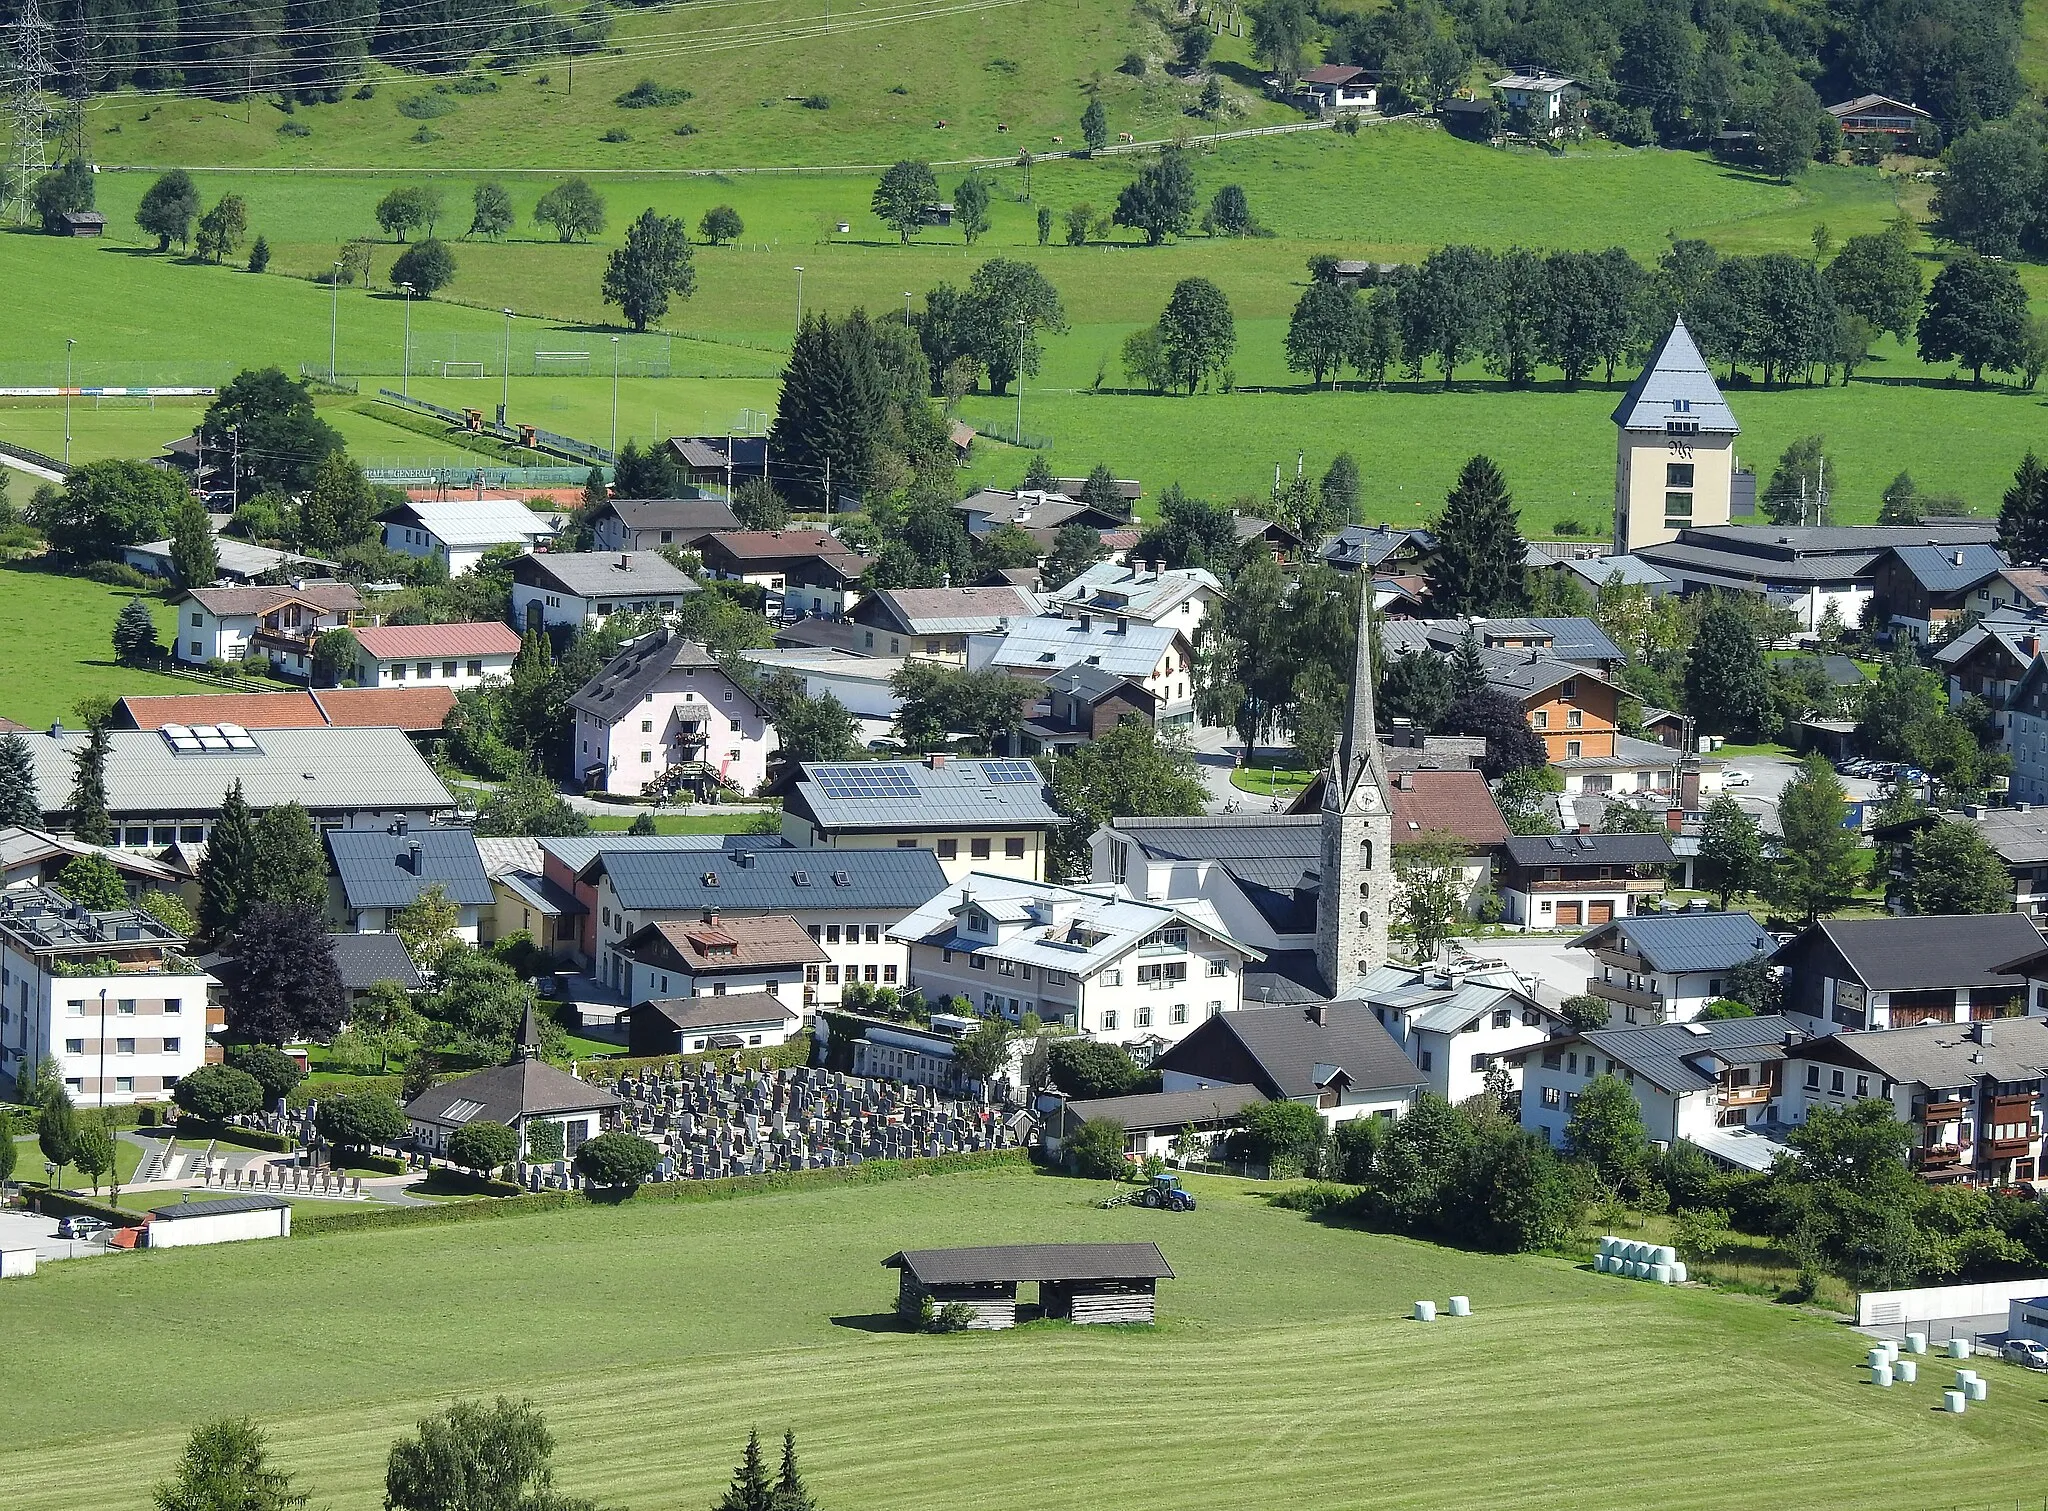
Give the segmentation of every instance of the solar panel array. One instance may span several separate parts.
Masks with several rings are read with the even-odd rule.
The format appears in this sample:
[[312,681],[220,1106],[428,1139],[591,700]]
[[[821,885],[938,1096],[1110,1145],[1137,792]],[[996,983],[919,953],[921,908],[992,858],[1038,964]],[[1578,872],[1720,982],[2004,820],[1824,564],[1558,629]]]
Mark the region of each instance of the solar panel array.
[[984,776],[990,783],[999,785],[1035,783],[1041,779],[1037,767],[1029,760],[991,760],[978,763]]
[[254,739],[241,725],[225,724],[188,726],[178,724],[164,724],[160,730],[163,736],[174,752],[185,753],[243,751],[257,751],[259,747]]
[[835,766],[816,771],[814,779],[827,796],[837,799],[915,798],[920,790],[911,775],[895,763],[878,763],[871,766]]

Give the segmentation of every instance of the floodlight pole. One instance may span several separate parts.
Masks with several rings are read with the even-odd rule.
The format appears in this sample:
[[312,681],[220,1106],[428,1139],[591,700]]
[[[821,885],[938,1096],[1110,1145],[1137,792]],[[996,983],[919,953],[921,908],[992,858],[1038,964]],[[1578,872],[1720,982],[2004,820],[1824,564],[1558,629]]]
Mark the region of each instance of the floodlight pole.
[[405,295],[404,354],[402,376],[402,397],[409,395],[410,341],[410,304],[414,290],[410,282],[399,284]]
[[803,308],[803,293],[802,295],[804,267],[800,265],[793,268],[797,276],[796,293],[796,327],[800,333]]
[[329,380],[332,385],[337,375],[338,329],[338,293],[340,274],[344,264],[338,261],[332,264],[330,322],[330,359]]
[[611,339],[614,362],[612,393],[611,437],[611,449],[615,457],[618,449],[617,434],[618,425],[619,337],[614,334]]
[[509,352],[510,330],[513,314],[512,310],[508,307],[501,312],[505,315],[501,400],[499,423],[504,425],[509,409]]
[[73,372],[72,351],[76,343],[74,338],[66,338],[65,428],[65,447],[64,460],[68,470],[71,458],[72,427],[71,419]]

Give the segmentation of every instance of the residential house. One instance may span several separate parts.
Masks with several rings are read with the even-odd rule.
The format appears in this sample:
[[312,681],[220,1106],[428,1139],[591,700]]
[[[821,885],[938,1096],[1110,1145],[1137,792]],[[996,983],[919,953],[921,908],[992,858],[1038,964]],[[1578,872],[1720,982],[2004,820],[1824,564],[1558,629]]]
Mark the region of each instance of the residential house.
[[2035,805],[2048,801],[2048,657],[2037,655],[2003,704],[2001,724],[2004,746],[2013,761],[2007,785],[2010,800]]
[[[1144,495],[1141,481],[1134,479],[1111,479],[1109,485],[1111,491],[1124,507],[1124,516],[1127,520],[1134,510],[1135,505]],[[1050,491],[1058,495],[1079,500],[1086,491],[1089,479],[1080,477],[1057,477],[1052,480]]]
[[74,860],[95,856],[111,864],[121,878],[129,902],[136,902],[150,889],[177,893],[192,879],[186,869],[147,854],[89,844],[69,836],[28,827],[9,825],[0,827],[0,888],[10,889],[53,885]]
[[945,1095],[979,1096],[982,1083],[965,1072],[958,1059],[960,1036],[936,1025],[930,1028],[838,1012],[819,1015],[811,1027],[814,1037],[813,1064],[847,1075],[929,1087]]
[[1866,94],[1824,108],[1838,121],[1844,138],[1851,140],[1876,136],[1904,139],[1915,138],[1932,126],[1933,118],[1929,113],[1911,104],[1877,94]]
[[17,1102],[22,1078],[47,1058],[54,1060],[65,1091],[83,1108],[162,1101],[180,1080],[210,1059],[208,993],[216,981],[185,954],[186,939],[147,914],[132,909],[85,910],[49,887],[13,887],[0,892],[0,1076],[11,1082]]
[[[1257,547],[1281,565],[1290,565],[1300,559],[1305,544],[1296,533],[1283,524],[1257,516],[1233,513],[1235,537],[1239,545],[1247,550]],[[1113,556],[1118,549],[1126,552],[1137,543],[1135,538],[1112,547],[1110,534],[1104,533],[1105,547],[1111,547]]]
[[1687,912],[1676,914],[1648,914],[1616,918],[1573,941],[1573,947],[1588,951],[1596,965],[1584,992],[1610,1003],[1613,1023],[1631,1026],[1693,1021],[1712,1002],[1724,997],[1728,975],[1737,967],[1774,952],[1777,943],[1748,912]]
[[1466,911],[1475,915],[1492,892],[1496,860],[1503,855],[1509,833],[1483,775],[1475,770],[1398,769],[1390,772],[1388,796],[1392,812],[1393,840],[1398,855],[1401,847],[1440,838],[1450,839],[1462,850],[1461,901]]
[[703,645],[666,625],[630,643],[570,700],[573,772],[585,786],[608,793],[638,796],[657,790],[689,789],[700,794],[720,785],[751,795],[766,780],[768,760],[778,743],[768,716],[749,691],[726,677],[717,660]]
[[1014,1023],[1033,1013],[1043,1022],[1066,1026],[1097,1042],[1121,1044],[1143,1062],[1208,1018],[1235,1012],[1240,1005],[1243,968],[1259,952],[1231,938],[1214,912],[1201,903],[1166,906],[987,872],[974,872],[943,891],[895,926],[890,935],[911,947],[911,979],[929,1002],[964,996],[983,1017],[999,1013]]
[[1771,958],[1785,969],[1784,1010],[1816,1034],[1905,1027],[1928,1022],[1947,1023],[2002,1016],[2025,1007],[2024,977],[2004,966],[2040,951],[2041,934],[2029,919],[2017,913],[1991,914],[1820,920],[1778,948]]
[[1493,81],[1492,88],[1510,123],[1537,135],[1556,136],[1569,122],[1573,108],[1584,92],[1584,86],[1576,80],[1537,69],[1533,71],[1513,73]]
[[1091,835],[1091,881],[1094,886],[1115,888],[1137,900],[1172,906],[1202,903],[1216,914],[1231,937],[1271,958],[1283,952],[1298,954],[1314,950],[1322,821],[1318,812],[1301,815],[1220,815],[1162,818],[1117,817]]
[[1138,682],[1159,702],[1155,721],[1162,727],[1195,722],[1192,640],[1183,630],[1165,625],[1150,625],[1121,616],[1101,617],[1084,611],[1072,619],[1040,618],[1013,621],[1007,631],[970,634],[967,649],[969,671],[996,669],[1041,682],[1073,666],[1095,667]]
[[392,917],[436,885],[457,909],[456,936],[468,945],[480,943],[480,917],[495,906],[495,894],[483,865],[472,829],[432,826],[415,828],[401,820],[385,829],[328,830],[324,836],[333,864],[341,910],[355,934],[387,933],[393,926]]
[[1371,1009],[1420,1071],[1431,1091],[1455,1103],[1486,1091],[1489,1073],[1508,1056],[1566,1030],[1561,1014],[1537,1000],[1511,970],[1387,964],[1368,975],[1357,1000]]
[[766,678],[785,673],[797,677],[810,698],[833,697],[855,718],[862,740],[893,739],[894,721],[903,701],[894,687],[894,678],[905,664],[904,658],[837,649],[772,649],[744,649],[737,654]]
[[1792,613],[1800,629],[1815,633],[1831,605],[1844,625],[1858,625],[1871,596],[1874,565],[1887,548],[1894,545],[1966,546],[1996,541],[1996,520],[1936,520],[1917,526],[1850,526],[1742,525],[1681,527],[1634,552],[1674,581],[1683,595],[1710,590],[1748,592]]
[[1631,555],[1601,555],[1590,557],[1570,557],[1554,564],[1552,570],[1568,574],[1596,598],[1612,584],[1628,587],[1641,587],[1652,597],[1661,597],[1677,589],[1673,580],[1653,564]]
[[616,986],[630,1005],[658,999],[718,996],[757,991],[778,999],[793,992],[809,966],[822,966],[830,958],[799,921],[790,915],[725,916],[706,908],[697,918],[646,923],[625,937],[614,949],[624,968]]
[[1835,1034],[1813,1039],[1789,1052],[1781,1108],[1786,1122],[1803,1123],[1817,1107],[1838,1109],[1867,1098],[1882,1099],[1914,1133],[1908,1159],[1920,1175],[1932,1181],[1965,1180],[1999,1185],[2040,1179],[2042,1172],[2042,1098],[2048,1084],[2048,1018],[2029,1016],[1953,1023],[1930,1023],[1878,1033]]
[[200,587],[189,590],[173,600],[178,630],[172,650],[175,661],[201,665],[214,660],[241,661],[259,653],[286,670],[309,676],[311,643],[327,630],[351,624],[364,609],[363,599],[352,585],[336,582],[312,581],[272,587]]
[[954,506],[962,515],[969,534],[979,541],[1006,524],[1025,530],[1044,551],[1049,551],[1060,530],[1074,524],[1096,532],[1111,530],[1131,524],[1128,506],[1114,510],[1081,501],[1077,493],[1047,490],[980,488]]
[[[292,728],[252,732],[233,725],[167,725],[160,730],[109,730],[105,778],[108,810],[120,848],[196,847],[205,841],[228,788],[239,781],[246,802],[258,813],[290,801],[305,807],[317,827],[384,827],[400,818],[421,826],[455,802],[405,733],[395,728]],[[57,727],[25,736],[46,810],[46,827],[67,828],[74,754],[87,744],[87,732]]]
[[1065,756],[1102,737],[1126,721],[1156,724],[1159,704],[1152,692],[1139,682],[1099,667],[1077,665],[1055,674],[1045,682],[1046,695],[1027,711],[1016,741],[1018,755],[1033,756],[1043,753]]
[[[772,837],[693,837],[715,842],[690,848],[627,845],[614,838],[548,842],[538,886],[574,912],[568,951],[613,991],[628,995],[629,964],[623,944],[652,925],[688,925],[710,912],[736,927],[762,917],[794,919],[818,954],[806,954],[795,972],[778,976],[782,999],[809,1014],[840,1007],[844,985],[905,988],[910,974],[910,951],[888,931],[945,888],[947,878],[930,848],[850,850],[830,854],[785,848]],[[501,898],[500,921],[510,922]]]
[[307,689],[275,692],[129,696],[117,700],[109,725],[114,729],[160,730],[169,725],[195,726],[233,724],[252,732],[292,728],[398,728],[413,737],[439,736],[456,702],[453,690],[445,686]]
[[337,934],[330,936],[337,966],[352,1009],[362,1004],[374,988],[385,983],[395,984],[408,993],[423,990],[426,984],[403,939],[393,932],[362,934]]
[[[1671,541],[1698,527],[1727,526],[1732,518],[1754,512],[1754,474],[1743,472],[1733,448],[1741,429],[1681,317],[1658,346],[1611,416],[1618,430],[1613,554],[1644,556],[1644,548]],[[1663,557],[1650,557],[1652,564],[1668,572]]]
[[1917,643],[1927,643],[1939,627],[1972,610],[1981,615],[1993,609],[1992,594],[2008,564],[1996,545],[1981,543],[1948,545],[1892,545],[1878,555],[1871,569],[1871,588],[1876,624],[1907,631]]
[[[328,576],[339,568],[335,562],[267,547],[215,533],[216,573],[211,582],[182,585],[189,587],[206,587],[222,584],[247,585],[259,578],[295,575],[303,578]],[[126,564],[142,572],[171,581],[179,581],[172,540],[166,539],[122,548],[121,558]],[[226,516],[209,516],[224,523]]]
[[1506,1058],[1520,1062],[1522,1073],[1521,1121],[1524,1128],[1562,1149],[1571,1115],[1589,1082],[1602,1075],[1616,1077],[1633,1091],[1649,1140],[1667,1144],[1685,1139],[1722,1164],[1740,1169],[1765,1170],[1786,1147],[1771,1131],[1779,1121],[1787,1058],[1799,1052],[1806,1035],[1782,1015],[1586,1030],[1512,1052]]
[[1126,564],[1105,561],[1092,564],[1072,580],[1041,595],[1045,613],[1070,619],[1086,613],[1109,619],[1123,617],[1134,621],[1177,628],[1192,640],[1207,617],[1222,601],[1223,590],[1216,577],[1203,568],[1164,569],[1156,563],[1134,562]]
[[457,690],[478,687],[488,678],[508,678],[521,648],[521,635],[501,622],[362,627],[354,632],[360,647],[355,669],[355,681],[367,687],[435,685]]
[[709,537],[698,548],[707,578],[749,583],[763,588],[769,616],[793,619],[811,615],[832,618],[843,616],[859,599],[859,579],[870,562],[827,531],[786,529],[728,532]]
[[514,498],[414,500],[379,515],[385,548],[418,558],[439,557],[451,577],[460,575],[476,565],[492,549],[509,545],[529,552],[550,543],[560,526],[562,516],[538,513]]
[[1498,883],[1505,921],[1525,929],[1580,928],[1634,915],[1661,898],[1667,887],[1667,870],[1677,860],[1664,834],[1583,834],[1511,836],[1505,841],[1507,860]]
[[600,627],[614,612],[674,613],[685,595],[699,591],[698,584],[656,551],[527,554],[513,565],[510,617],[529,631],[549,626]]
[[522,1159],[531,1158],[538,1124],[557,1124],[561,1135],[548,1141],[559,1145],[564,1157],[572,1159],[579,1147],[617,1121],[624,1102],[613,1093],[556,1068],[539,1058],[539,1031],[530,1007],[513,1061],[437,1083],[406,1102],[403,1106],[417,1146],[425,1152],[445,1155],[450,1134],[475,1121],[503,1122],[519,1136]]
[[[1079,1128],[1092,1121],[1108,1120],[1123,1128],[1125,1157],[1139,1163],[1153,1158],[1210,1159],[1221,1157],[1224,1140],[1241,1126],[1245,1109],[1269,1100],[1263,1091],[1252,1085],[1228,1085],[1209,1088],[1058,1102],[1045,1118],[1042,1138],[1046,1158],[1058,1162]],[[1193,1148],[1185,1147],[1185,1135],[1192,1130]]]
[[2035,794],[2048,792],[2048,726],[2028,722],[2027,700],[2021,696],[2022,687],[2041,658],[2048,622],[2007,609],[1994,611],[1933,651],[1935,666],[1945,675],[1950,705],[1957,707],[1973,696],[1985,704],[1991,725],[1999,731],[1998,749],[2012,758],[2011,793],[2016,799],[2031,803],[2043,800]]
[[683,481],[698,490],[710,489],[729,500],[740,484],[757,479],[766,481],[786,498],[807,490],[819,480],[799,475],[783,459],[771,455],[767,436],[708,436],[670,438],[667,443],[668,459],[679,471]]
[[963,668],[967,665],[967,638],[970,634],[1003,631],[1011,624],[1037,616],[1040,607],[1032,594],[1008,585],[1002,586],[883,589],[865,596],[849,617],[863,628],[861,650],[867,654],[912,657]]
[[932,754],[923,762],[803,763],[783,807],[783,835],[799,849],[926,849],[934,852],[949,882],[974,872],[995,872],[1025,880],[1043,879],[1048,835],[1067,821],[1053,808],[1045,776],[1027,760],[966,760]]
[[592,544],[598,552],[654,552],[665,546],[695,552],[711,535],[739,530],[740,525],[728,502],[715,498],[682,499],[613,499],[594,511],[589,520]]
[[1384,523],[1377,526],[1348,525],[1322,542],[1317,552],[1323,564],[1339,571],[1381,574],[1425,573],[1438,545],[1432,532],[1420,527],[1396,528]]
[[1378,110],[1377,84],[1366,69],[1350,65],[1324,64],[1307,70],[1300,76],[1295,92],[1297,98],[1304,101],[1318,114],[1326,118],[1342,113],[1370,112]]
[[1890,849],[1888,900],[1893,911],[1905,912],[1915,881],[1915,845],[1919,837],[1942,822],[1969,823],[2005,865],[2014,911],[2038,922],[2048,918],[2048,815],[2024,801],[2012,807],[1988,809],[1975,805],[1944,813],[1922,808],[1907,819],[1871,829],[1873,843]]
[[[1472,618],[1397,619],[1382,627],[1382,643],[1388,655],[1431,650],[1444,655],[1456,654],[1469,631],[1483,651],[1540,652],[1547,658],[1609,676],[1625,665],[1626,655],[1594,620],[1582,616],[1485,619]],[[1518,659],[1507,655],[1502,662]]]
[[1166,1093],[1251,1085],[1270,1099],[1294,1101],[1317,1107],[1328,1124],[1369,1116],[1393,1118],[1403,1115],[1429,1082],[1373,1010],[1364,1002],[1333,1002],[1301,1006],[1249,1007],[1209,1019],[1154,1061]]
[[800,1030],[801,1018],[770,992],[749,990],[722,995],[654,999],[635,1003],[623,1015],[628,1025],[629,1049],[634,1056],[677,1055],[779,1046]]

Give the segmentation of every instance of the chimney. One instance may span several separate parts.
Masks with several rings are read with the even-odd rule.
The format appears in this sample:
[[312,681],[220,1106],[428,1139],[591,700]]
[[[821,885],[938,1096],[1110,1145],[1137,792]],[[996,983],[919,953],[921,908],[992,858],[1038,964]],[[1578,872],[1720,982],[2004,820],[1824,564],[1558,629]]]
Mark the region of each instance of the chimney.
[[[1969,1042],[1980,1044],[1985,1043],[1985,1034],[1983,1020],[1973,1020],[1967,1025],[1966,1036]],[[1979,1055],[1972,1058],[1979,1063],[1982,1057]]]
[[1582,823],[1577,827],[1575,832],[1580,835],[1590,835],[1592,831],[1590,824]]
[[1681,833],[1684,820],[1684,811],[1682,807],[1674,806],[1666,810],[1665,819],[1667,832],[1674,835]]
[[1395,784],[1397,789],[1403,791],[1414,791],[1414,772],[1405,770],[1395,774]]
[[2020,648],[2030,657],[2037,656],[2039,652],[2040,642],[2038,636],[2029,635],[2019,641]]
[[1085,635],[1091,632],[1092,616],[1085,612],[1078,616],[1079,631]]
[[1308,1021],[1320,1027],[1326,1024],[1326,1004],[1318,1003],[1306,1009],[1305,1016]]
[[757,858],[755,852],[751,850],[742,850],[737,853],[737,864],[743,869],[750,869],[754,867]]
[[1124,635],[1128,633],[1128,619],[1123,616],[1117,616],[1115,623],[1115,633],[1119,635]]
[[706,908],[701,911],[701,922],[705,925],[715,925],[717,921],[717,915],[714,909]]
[[409,871],[416,876],[420,874],[422,867],[422,845],[418,840],[413,840],[408,843],[406,864]]
[[934,752],[927,755],[927,764],[930,769],[937,771],[945,768],[947,761],[946,753]]
[[61,738],[64,732],[64,730],[61,719],[53,720],[50,728],[49,733],[52,738]]
[[402,836],[409,832],[409,819],[401,814],[394,822],[392,830],[394,834]]
[[622,552],[619,561],[619,566],[621,570],[630,570],[630,558],[628,553]]
[[1963,551],[1957,549],[1952,556],[1952,563],[1959,567],[1964,565],[1965,556]]
[[1796,1047],[1798,1040],[1797,1034],[1788,1029],[1782,1036],[1781,1048],[1788,1051]]

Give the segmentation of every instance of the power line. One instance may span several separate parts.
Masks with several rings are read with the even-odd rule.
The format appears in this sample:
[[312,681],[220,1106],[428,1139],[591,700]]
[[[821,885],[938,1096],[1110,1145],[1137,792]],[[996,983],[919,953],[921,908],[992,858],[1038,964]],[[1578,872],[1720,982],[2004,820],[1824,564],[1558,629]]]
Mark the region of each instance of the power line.
[[41,17],[38,0],[22,0],[17,22],[8,103],[11,120],[11,145],[8,189],[14,204],[16,225],[25,225],[29,218],[35,184],[48,170],[43,97],[52,69],[48,27]]

